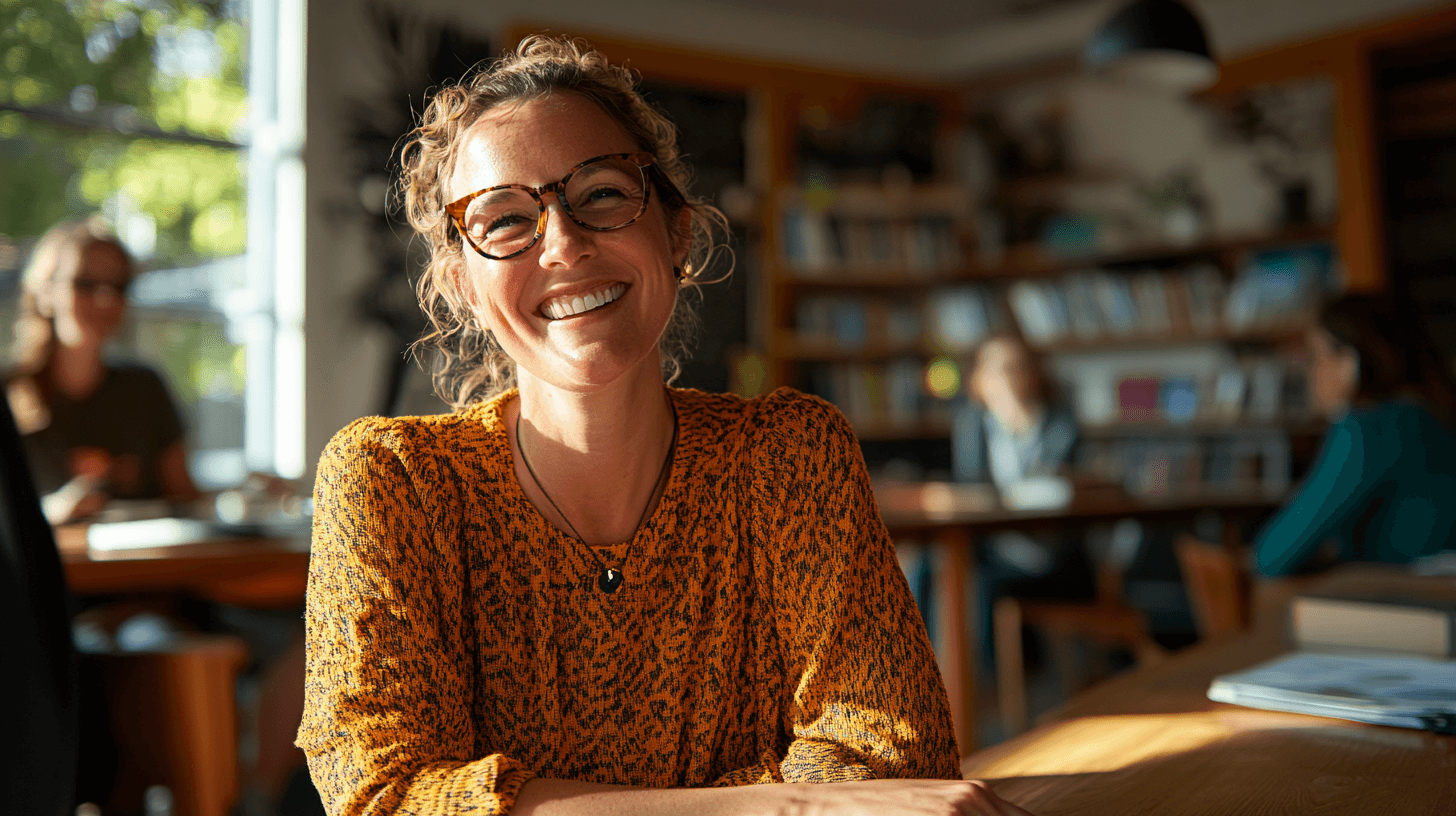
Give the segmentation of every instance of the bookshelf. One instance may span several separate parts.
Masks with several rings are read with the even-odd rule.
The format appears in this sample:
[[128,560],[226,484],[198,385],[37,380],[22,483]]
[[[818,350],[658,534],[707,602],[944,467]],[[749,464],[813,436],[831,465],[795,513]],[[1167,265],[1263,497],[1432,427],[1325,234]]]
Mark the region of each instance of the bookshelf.
[[[1146,496],[1237,491],[1280,496],[1288,487],[1297,437],[1318,438],[1325,427],[1304,408],[1299,372],[1287,350],[1298,348],[1309,325],[1309,291],[1284,292],[1268,303],[1253,295],[1236,326],[1227,319],[1229,298],[1256,285],[1258,270],[1245,262],[1258,253],[1321,251],[1331,232],[1323,227],[1260,235],[1242,235],[1177,247],[1156,245],[1083,258],[1030,258],[1031,251],[1007,254],[1024,259],[986,267],[967,256],[957,269],[886,269],[876,278],[861,268],[827,269],[805,278],[787,261],[774,264],[781,297],[795,309],[775,331],[774,363],[800,377],[798,384],[841,405],[865,441],[949,439],[953,401],[931,393],[929,366],[948,360],[963,378],[978,335],[1007,329],[1020,333],[1048,359],[1157,355],[1182,350],[1225,358],[1224,370],[1163,371],[1106,383],[1111,387],[1140,379],[1149,400],[1145,417],[1133,418],[1113,393],[1099,419],[1084,419],[1080,465]],[[1050,297],[1077,275],[1122,291],[1084,297],[1083,309],[1098,315],[1098,324],[1075,332],[1069,321],[1054,331],[1033,330],[1019,305],[1029,286]],[[974,325],[946,328],[935,313],[948,294],[978,301],[962,321]],[[1182,412],[1170,417],[1162,407],[1170,383],[1189,392]],[[1116,327],[1108,313],[1108,298],[1121,299],[1130,323]],[[1205,302],[1195,308],[1187,275],[1201,276]],[[1135,291],[1155,281],[1152,293]],[[974,240],[971,224],[962,240]],[[1162,303],[1149,310],[1149,296]],[[897,393],[907,404],[891,404]],[[898,313],[899,329],[889,327]]]
[[[1186,244],[1150,243],[1079,256],[1053,255],[1029,244],[1013,244],[993,258],[979,245],[977,193],[958,175],[956,145],[965,125],[966,88],[944,84],[854,75],[591,36],[592,43],[614,60],[629,62],[648,82],[703,88],[744,98],[740,205],[732,210],[737,259],[734,286],[743,284],[747,327],[742,347],[726,354],[721,364],[754,376],[729,376],[736,388],[750,397],[788,384],[826,397],[843,409],[870,452],[948,457],[951,420],[970,356],[986,333],[1026,330],[1011,293],[1032,286],[1053,293],[1075,276],[1095,276],[1104,289],[1131,288],[1134,278],[1144,290],[1153,275],[1161,278],[1164,299],[1192,267],[1201,266],[1222,298],[1236,288],[1244,258],[1270,248],[1329,243],[1333,230],[1319,227],[1268,234],[1222,236]],[[1281,313],[1236,325],[1177,317],[1188,305],[1174,295],[1165,320],[1095,331],[1055,330],[1035,343],[1049,362],[1162,354],[1177,348],[1256,367],[1259,360],[1281,359],[1281,379],[1290,371],[1285,352],[1304,331],[1303,315]],[[1120,415],[1114,397],[1112,411],[1083,420],[1089,445],[1115,446],[1185,443],[1211,447],[1252,437],[1287,440],[1311,427],[1306,417],[1276,409],[1254,417],[1205,414],[1136,422]],[[1060,185],[1106,182],[1102,175],[1068,170],[1036,173],[1000,183],[1005,194],[1032,199]],[[1192,380],[1198,393],[1213,393],[1218,377],[1206,373],[1182,374],[1177,369],[1136,372],[1136,380]],[[704,309],[715,309],[710,289]]]

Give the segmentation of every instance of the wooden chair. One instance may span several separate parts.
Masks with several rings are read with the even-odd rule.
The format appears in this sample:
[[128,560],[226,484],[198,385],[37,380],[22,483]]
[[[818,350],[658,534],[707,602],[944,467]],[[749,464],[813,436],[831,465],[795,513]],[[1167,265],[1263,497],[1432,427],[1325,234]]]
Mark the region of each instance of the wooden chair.
[[1002,597],[993,605],[993,637],[1001,718],[1008,737],[1026,729],[1028,719],[1021,629],[1025,625],[1044,631],[1061,659],[1056,660],[1064,690],[1070,695],[1081,683],[1065,668],[1072,664],[1071,645],[1073,638],[1079,636],[1109,647],[1127,649],[1140,665],[1160,661],[1167,653],[1152,638],[1143,613],[1122,600],[1122,565],[1104,564],[1098,567],[1096,596],[1094,601],[1064,601]]
[[228,816],[238,797],[238,729],[235,682],[248,654],[242,640],[228,635],[189,634],[173,647],[161,651],[101,656],[119,755],[119,765],[111,806],[124,812],[139,812],[145,788],[160,783],[171,789],[177,816]]
[[1247,629],[1251,618],[1251,582],[1243,549],[1231,541],[1221,545],[1211,544],[1185,534],[1178,537],[1175,547],[1186,590],[1200,637],[1206,639]]

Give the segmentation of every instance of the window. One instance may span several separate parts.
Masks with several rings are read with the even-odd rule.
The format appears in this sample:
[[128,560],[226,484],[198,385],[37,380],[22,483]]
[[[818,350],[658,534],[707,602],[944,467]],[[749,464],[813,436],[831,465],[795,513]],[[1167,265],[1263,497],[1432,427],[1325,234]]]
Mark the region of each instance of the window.
[[125,354],[149,361],[165,371],[188,419],[194,475],[204,487],[236,482],[249,468],[296,476],[302,473],[302,94],[303,0],[0,0],[0,268],[0,312],[6,349],[17,303],[20,269],[34,240],[59,219],[98,211],[109,219],[144,269],[134,288],[130,324],[117,340]]

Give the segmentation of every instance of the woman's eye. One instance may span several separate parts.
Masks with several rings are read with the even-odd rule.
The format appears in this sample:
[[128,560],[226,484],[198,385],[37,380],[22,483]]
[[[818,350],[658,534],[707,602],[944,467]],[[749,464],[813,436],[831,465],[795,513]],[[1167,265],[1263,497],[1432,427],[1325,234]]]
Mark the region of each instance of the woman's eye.
[[603,185],[594,188],[587,193],[583,198],[583,203],[590,204],[606,201],[617,201],[628,197],[628,193],[624,190],[618,187],[607,185]]
[[510,230],[518,228],[529,221],[523,214],[512,213],[499,216],[492,219],[484,230],[487,234],[499,232],[503,230]]
[[467,225],[471,238],[476,241],[521,230],[534,224],[535,219],[523,213],[513,211],[504,213],[478,213],[468,219]]

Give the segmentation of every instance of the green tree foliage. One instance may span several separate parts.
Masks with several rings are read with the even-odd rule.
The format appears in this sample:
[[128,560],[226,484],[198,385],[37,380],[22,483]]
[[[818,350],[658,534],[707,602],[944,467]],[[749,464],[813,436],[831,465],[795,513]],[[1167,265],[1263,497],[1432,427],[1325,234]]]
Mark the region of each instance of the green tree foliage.
[[244,154],[230,147],[146,137],[147,131],[185,134],[220,141],[240,141],[246,126],[246,29],[236,3],[189,0],[0,0],[0,104],[10,109],[0,111],[0,236],[33,237],[64,216],[104,209],[119,217],[147,216],[156,224],[156,262],[182,263],[244,251]]

